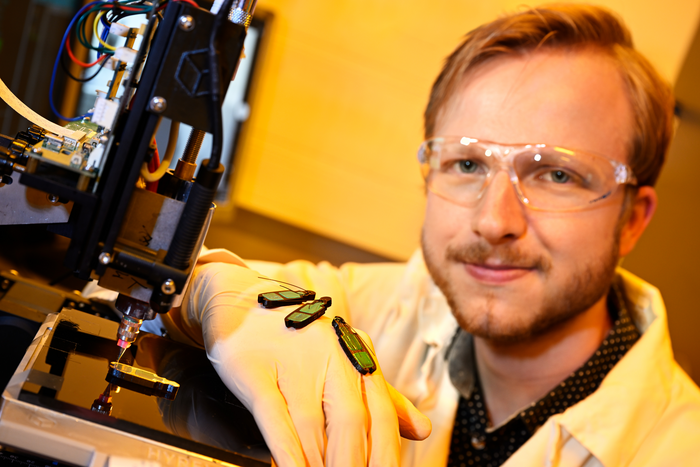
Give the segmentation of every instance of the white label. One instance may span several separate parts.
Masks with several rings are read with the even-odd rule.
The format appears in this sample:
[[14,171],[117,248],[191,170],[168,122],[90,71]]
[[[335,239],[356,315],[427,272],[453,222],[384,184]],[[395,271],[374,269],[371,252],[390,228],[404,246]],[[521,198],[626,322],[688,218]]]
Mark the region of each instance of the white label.
[[156,461],[152,461],[137,458],[114,456],[110,456],[108,462],[108,467],[161,467],[161,463]]

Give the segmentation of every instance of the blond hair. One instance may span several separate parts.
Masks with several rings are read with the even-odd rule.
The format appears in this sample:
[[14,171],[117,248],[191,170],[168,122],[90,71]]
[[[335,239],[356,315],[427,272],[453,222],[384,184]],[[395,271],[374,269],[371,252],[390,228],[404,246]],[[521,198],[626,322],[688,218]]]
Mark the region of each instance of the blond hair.
[[555,4],[541,7],[503,17],[475,29],[467,34],[462,44],[447,58],[444,66],[432,88],[429,101],[424,114],[425,139],[433,138],[437,120],[448,102],[462,84],[467,73],[490,58],[502,55],[525,53],[541,47],[556,48],[574,48],[595,47],[610,55],[616,62],[626,84],[635,119],[629,154],[629,163],[637,178],[639,186],[655,184],[660,172],[672,137],[674,100],[670,87],[658,74],[653,67],[639,52],[634,49],[630,32],[614,14],[604,8],[588,5]]

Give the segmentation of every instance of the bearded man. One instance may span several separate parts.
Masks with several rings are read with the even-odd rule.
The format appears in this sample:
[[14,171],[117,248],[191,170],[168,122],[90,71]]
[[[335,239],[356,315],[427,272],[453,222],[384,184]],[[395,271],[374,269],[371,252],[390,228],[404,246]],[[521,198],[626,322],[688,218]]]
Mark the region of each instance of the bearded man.
[[[407,264],[345,265],[339,268],[296,262],[284,265],[242,261],[223,250],[204,253],[181,311],[172,312],[172,320],[187,337],[203,346],[224,381],[254,414],[278,465],[387,466],[547,465],[586,466],[689,465],[696,461],[700,435],[700,391],[673,360],[663,303],[657,289],[616,266],[634,248],[658,205],[654,188],[671,139],[674,100],[669,88],[632,45],[630,34],[613,14],[593,6],[560,5],[530,10],[498,19],[471,32],[448,59],[433,88],[425,114],[425,140],[418,153],[426,183],[427,203],[421,248]],[[281,288],[263,277],[284,281],[332,298],[330,312],[371,336],[379,368],[372,374],[360,375],[343,352],[327,316],[299,330],[285,328],[283,318],[293,308],[265,309],[257,305],[257,294]]]

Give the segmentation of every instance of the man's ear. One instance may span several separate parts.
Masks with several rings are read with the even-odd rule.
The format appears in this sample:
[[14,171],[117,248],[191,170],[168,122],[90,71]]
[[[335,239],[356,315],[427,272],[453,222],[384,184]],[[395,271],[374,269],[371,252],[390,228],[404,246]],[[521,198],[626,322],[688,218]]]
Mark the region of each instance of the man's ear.
[[649,186],[642,186],[637,191],[631,201],[627,201],[632,204],[626,208],[622,218],[623,225],[621,226],[620,233],[619,251],[620,257],[624,257],[631,252],[652,218],[656,209],[658,201],[656,193],[653,187]]

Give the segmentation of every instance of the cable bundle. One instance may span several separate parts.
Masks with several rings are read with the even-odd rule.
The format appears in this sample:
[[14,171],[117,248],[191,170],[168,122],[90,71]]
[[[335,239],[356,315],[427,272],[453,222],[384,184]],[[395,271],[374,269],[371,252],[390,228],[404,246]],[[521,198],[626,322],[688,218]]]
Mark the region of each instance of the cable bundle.
[[[53,94],[57,71],[59,64],[70,78],[79,82],[86,82],[92,80],[104,66],[109,57],[114,54],[116,48],[107,43],[107,39],[112,23],[116,22],[125,17],[143,14],[148,15],[159,14],[172,1],[183,1],[195,7],[199,7],[194,0],[157,0],[152,3],[145,0],[127,0],[105,1],[98,0],[88,3],[79,10],[69,24],[63,36],[53,69],[50,86],[49,100],[52,111],[61,119],[67,121],[78,121],[90,116],[90,113],[71,118],[61,115],[55,106]],[[86,63],[76,58],[72,51],[70,39],[72,31],[82,46],[90,50],[95,50],[98,54],[98,59],[91,63]],[[85,78],[79,78],[72,75],[62,60],[64,50],[72,61],[84,68],[89,68],[99,65],[98,69],[91,75]],[[93,45],[89,37],[91,20],[92,22],[92,32],[97,39],[99,45]],[[101,23],[102,31],[98,34],[98,27]]]

